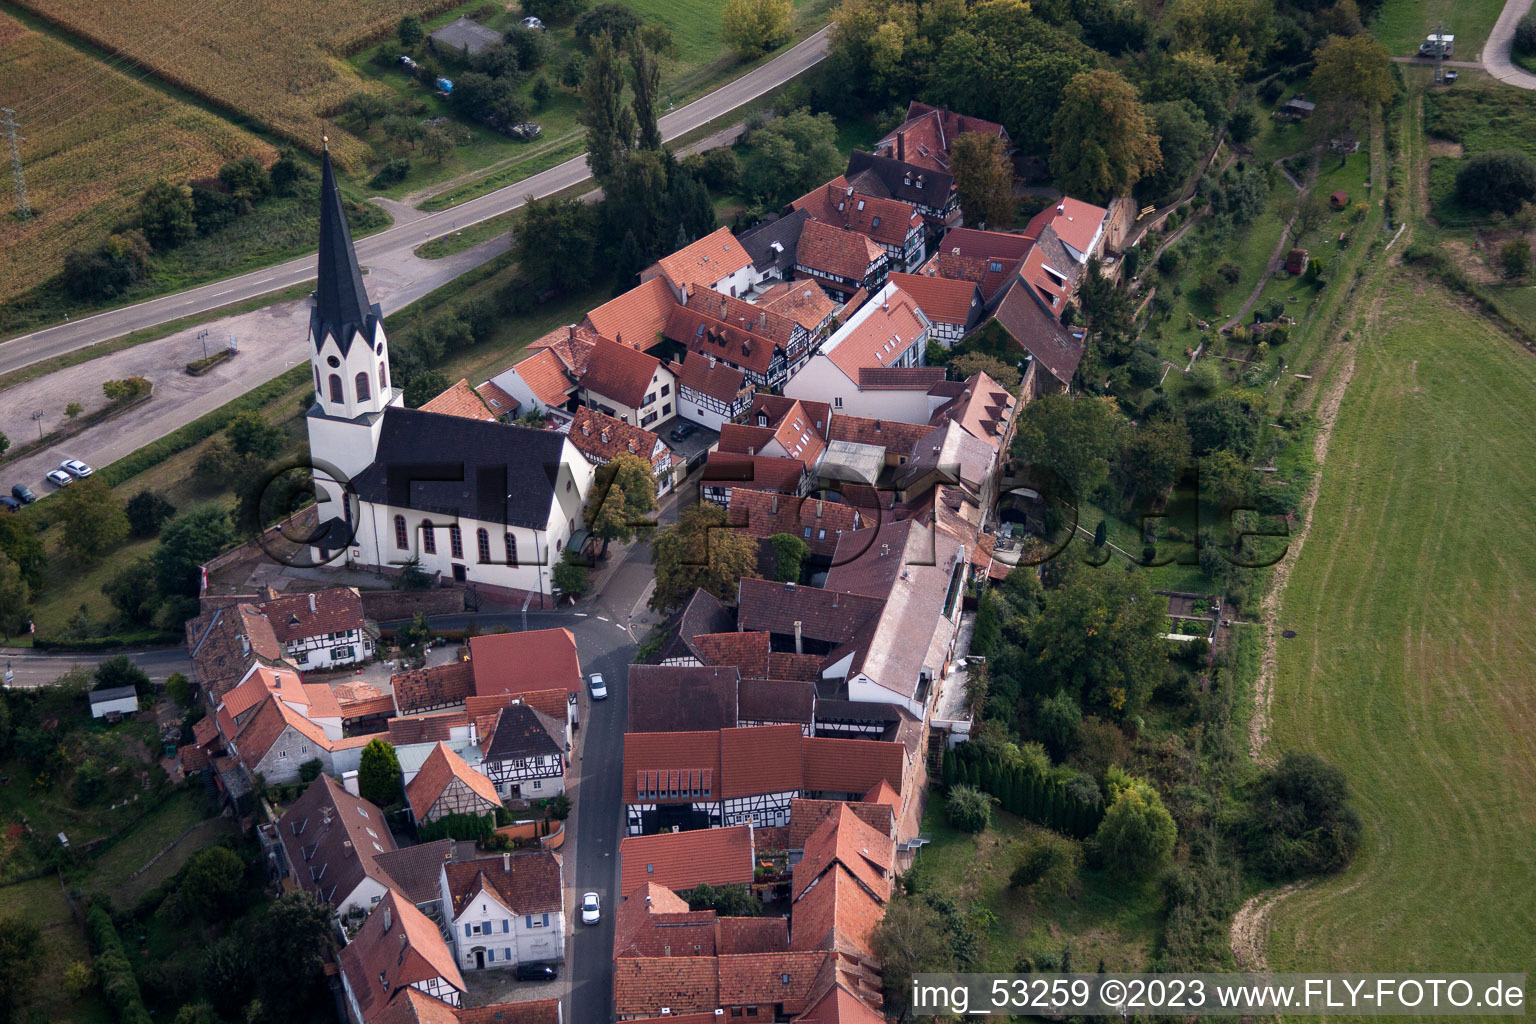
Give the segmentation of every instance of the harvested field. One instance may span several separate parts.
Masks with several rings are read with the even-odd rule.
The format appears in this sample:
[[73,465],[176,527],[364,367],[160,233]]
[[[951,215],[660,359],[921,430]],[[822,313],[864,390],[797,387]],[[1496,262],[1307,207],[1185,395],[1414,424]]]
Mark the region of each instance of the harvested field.
[[[272,146],[211,114],[91,61],[75,50],[0,14],[0,94],[21,123],[22,151],[30,203],[38,215],[26,223],[5,215],[0,220],[0,300],[13,297],[59,272],[66,252],[100,241],[114,224],[134,211],[140,193],[158,178],[183,180],[211,175],[226,161],[252,155],[269,163],[277,156]],[[9,213],[11,190],[7,181],[4,196]]]
[[345,0],[320,4],[291,0],[273,0],[239,5],[209,0],[190,6],[151,0],[18,0],[19,5],[56,25],[112,53],[126,55],[165,80],[224,109],[235,112],[310,151],[319,151],[321,135],[330,130],[332,156],[348,167],[363,161],[365,144],[323,121],[351,94],[370,88],[340,57],[393,31],[401,16],[454,6],[452,0],[411,0],[402,4],[381,0]]

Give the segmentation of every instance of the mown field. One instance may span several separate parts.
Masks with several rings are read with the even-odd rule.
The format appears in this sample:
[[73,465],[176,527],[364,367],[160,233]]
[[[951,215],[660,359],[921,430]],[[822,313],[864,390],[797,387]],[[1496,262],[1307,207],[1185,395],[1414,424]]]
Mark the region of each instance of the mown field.
[[31,1011],[41,1013],[46,1021],[76,1024],[105,1024],[116,1019],[104,1000],[92,990],[75,999],[69,995],[62,982],[65,969],[72,963],[90,960],[89,949],[80,928],[76,925],[58,878],[52,875],[27,882],[0,887],[0,916],[16,915],[35,922],[42,931],[44,946],[44,963],[32,987]]
[[[227,110],[235,112],[312,152],[318,150],[321,134],[330,131],[333,156],[347,166],[363,161],[365,145],[325,121],[347,97],[368,86],[341,58],[362,43],[392,31],[402,15],[452,6],[439,0],[337,0],[322,4],[290,0],[270,0],[240,5],[214,0],[184,6],[148,0],[18,0],[18,5],[107,51],[126,55],[160,77]],[[110,152],[125,151],[119,142]]]
[[1268,958],[1273,970],[1536,971],[1536,693],[1530,685],[1536,654],[1536,612],[1531,597],[1536,538],[1518,524],[1536,503],[1536,464],[1530,457],[1531,413],[1536,407],[1536,360],[1439,288],[1400,274],[1384,285],[1360,331],[1354,373],[1333,433],[1311,532],[1284,594],[1277,625],[1298,635],[1279,642],[1271,748],[1314,750],[1346,771],[1366,826],[1364,847],[1348,871],[1281,900],[1272,913]]
[[1372,32],[1393,55],[1416,55],[1419,44],[1443,21],[1446,33],[1456,35],[1455,59],[1476,60],[1488,35],[1504,6],[1504,0],[1386,0],[1376,20],[1370,27]]
[[79,52],[0,13],[0,97],[17,112],[25,139],[22,145],[29,199],[36,216],[25,223],[9,215],[13,208],[9,180],[4,190],[6,216],[0,217],[0,300],[13,297],[59,272],[66,252],[98,242],[119,219],[134,211],[139,193],[160,177],[184,179],[213,175],[223,162],[250,155],[269,162],[277,156],[272,146],[202,109],[175,100],[125,74],[93,62]]

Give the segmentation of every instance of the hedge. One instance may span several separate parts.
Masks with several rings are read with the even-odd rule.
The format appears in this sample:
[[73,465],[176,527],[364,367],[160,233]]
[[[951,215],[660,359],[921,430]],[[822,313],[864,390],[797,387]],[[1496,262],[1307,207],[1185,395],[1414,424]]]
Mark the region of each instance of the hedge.
[[95,965],[98,983],[106,1002],[114,1007],[122,1024],[153,1024],[143,1003],[139,986],[112,919],[99,903],[92,906],[86,915],[86,930],[91,947],[95,954]]
[[979,789],[996,797],[1004,810],[1060,832],[1081,838],[1093,834],[1105,814],[1102,802],[1084,802],[1072,796],[1061,782],[1018,768],[1006,769],[992,761],[962,761],[952,750],[945,753],[942,764],[944,786],[963,785]]
[[33,637],[32,646],[34,650],[83,651],[99,651],[117,648],[161,644],[178,644],[184,640],[184,636],[177,633],[148,630],[98,637],[74,639],[58,637],[40,636]]

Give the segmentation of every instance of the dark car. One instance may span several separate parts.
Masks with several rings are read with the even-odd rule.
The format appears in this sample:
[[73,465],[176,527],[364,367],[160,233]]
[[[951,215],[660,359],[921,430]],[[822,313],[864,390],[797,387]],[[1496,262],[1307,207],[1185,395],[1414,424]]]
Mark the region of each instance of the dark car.
[[24,485],[18,484],[11,489],[11,495],[23,505],[30,504],[37,500],[36,496],[32,490]]
[[696,428],[694,424],[685,422],[680,424],[671,431],[669,435],[671,440],[675,442],[681,442],[687,439],[694,432]]
[[516,124],[507,129],[506,133],[513,138],[524,141],[531,141],[540,137],[543,131],[539,124],[531,122],[525,122]]
[[0,508],[4,508],[6,511],[14,513],[19,512],[22,506],[21,502],[9,496],[0,496]]
[[541,981],[554,980],[558,975],[558,967],[551,963],[522,963],[517,965],[514,972],[517,980],[524,981]]

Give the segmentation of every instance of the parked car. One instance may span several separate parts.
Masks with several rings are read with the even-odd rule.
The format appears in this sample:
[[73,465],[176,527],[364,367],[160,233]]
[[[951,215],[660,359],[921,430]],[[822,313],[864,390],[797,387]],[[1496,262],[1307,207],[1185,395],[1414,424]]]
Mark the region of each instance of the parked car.
[[552,980],[559,976],[557,965],[550,963],[521,963],[516,966],[514,973],[517,980],[524,981],[543,981]]
[[1443,82],[1447,85],[1454,83],[1459,78],[1459,72],[1453,69],[1454,70],[1446,70],[1443,75]]
[[675,442],[680,442],[686,440],[695,431],[696,427],[693,423],[684,422],[673,428],[669,435],[671,440]]
[[0,496],[0,507],[3,507],[6,511],[14,513],[19,512],[22,506],[21,502],[14,498],[9,496]]
[[529,141],[539,138],[543,131],[539,124],[531,122],[517,123],[506,130],[506,134],[518,140]]
[[50,471],[44,478],[56,486],[61,488],[70,485],[74,480],[73,476],[61,469]]
[[62,462],[60,467],[72,476],[79,479],[83,479],[93,474],[93,469],[88,465],[82,461],[73,459],[67,459]]
[[23,505],[30,504],[37,500],[35,493],[29,488],[24,485],[18,484],[12,487],[11,491],[11,495]]
[[593,673],[590,677],[590,691],[593,700],[603,700],[607,698],[608,693],[603,675],[600,673]]
[[418,64],[408,55],[400,55],[397,60],[398,65],[408,70],[415,70]]
[[581,917],[584,924],[597,924],[600,919],[600,910],[599,897],[596,892],[588,892],[583,895],[581,906]]
[[525,28],[541,31],[548,31],[541,19],[535,16],[529,16],[522,19],[521,26]]

